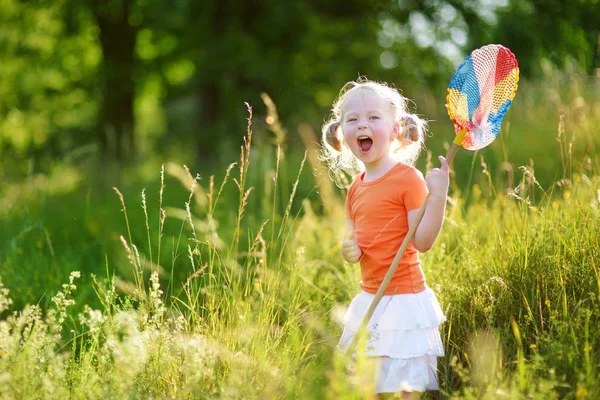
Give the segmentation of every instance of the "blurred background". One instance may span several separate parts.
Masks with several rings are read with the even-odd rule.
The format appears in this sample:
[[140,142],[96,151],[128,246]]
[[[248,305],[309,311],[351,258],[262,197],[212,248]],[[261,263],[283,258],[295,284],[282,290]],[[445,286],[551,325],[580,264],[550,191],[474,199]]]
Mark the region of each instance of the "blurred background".
[[[564,1],[560,0],[306,0],[293,2],[270,0],[0,0],[0,261],[5,284],[24,302],[38,301],[48,287],[57,287],[73,268],[101,272],[118,264],[111,249],[126,229],[120,203],[111,188],[116,185],[130,202],[132,224],[144,227],[140,193],[146,187],[149,209],[157,215],[161,165],[186,165],[206,189],[213,174],[217,184],[230,164],[237,161],[247,131],[248,105],[252,107],[253,144],[259,171],[249,178],[259,193],[267,193],[276,144],[282,148],[289,171],[278,176],[280,187],[288,193],[307,146],[315,151],[321,125],[343,84],[362,75],[398,86],[414,103],[414,110],[430,121],[429,158],[437,159],[454,136],[444,106],[447,82],[464,56],[482,44],[500,43],[513,50],[521,66],[521,86],[498,141],[478,154],[464,152],[455,161],[454,191],[471,193],[471,185],[492,176],[495,182],[482,192],[509,190],[519,181],[521,165],[533,172],[543,188],[551,187],[575,170],[596,169],[597,126],[599,111],[600,49],[599,37],[600,5],[597,0]],[[312,201],[317,212],[322,209],[311,166],[301,173],[297,197]],[[165,193],[165,201],[182,207],[187,195],[182,185],[174,184]],[[279,129],[273,127],[274,117],[267,119],[269,97],[277,108]],[[577,153],[574,164],[565,164],[565,154]],[[428,157],[422,156],[417,167],[425,171]],[[306,133],[304,142],[297,133],[300,126]],[[146,237],[144,229],[137,229],[134,236]]]
[[[246,109],[244,102],[249,102],[259,123],[266,112],[259,95],[266,92],[277,105],[283,123],[291,130],[304,121],[318,130],[342,84],[361,75],[395,84],[417,104],[417,112],[436,122],[445,119],[444,90],[454,68],[470,50],[487,43],[500,43],[512,49],[520,62],[522,77],[532,79],[539,77],[545,61],[561,68],[570,61],[580,71],[593,76],[600,67],[599,34],[600,7],[597,1],[523,0],[416,1],[340,0],[287,2],[263,0],[166,0],[55,0],[26,2],[2,0],[0,11],[1,90],[0,97],[0,154],[4,179],[18,179],[29,174],[49,171],[57,160],[76,164],[90,157],[132,166],[155,160],[185,161],[200,170],[234,160],[245,133]],[[437,135],[447,135],[434,123],[431,130]],[[288,139],[295,145],[295,134]]]

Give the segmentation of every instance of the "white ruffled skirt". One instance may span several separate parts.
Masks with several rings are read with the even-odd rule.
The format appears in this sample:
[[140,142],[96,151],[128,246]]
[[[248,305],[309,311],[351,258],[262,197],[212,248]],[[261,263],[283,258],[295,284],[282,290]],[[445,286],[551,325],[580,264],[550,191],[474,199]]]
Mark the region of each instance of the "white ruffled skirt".
[[[403,391],[416,391],[435,390],[439,389],[437,377],[437,357],[445,356],[438,326],[446,320],[435,294],[429,287],[420,293],[383,296],[367,326],[369,335],[367,339],[366,355],[377,358],[378,367],[375,376],[377,393],[393,393]],[[375,295],[362,291],[352,301],[344,317],[344,328],[339,345],[343,349],[347,349],[357,332],[364,317],[372,302]]]

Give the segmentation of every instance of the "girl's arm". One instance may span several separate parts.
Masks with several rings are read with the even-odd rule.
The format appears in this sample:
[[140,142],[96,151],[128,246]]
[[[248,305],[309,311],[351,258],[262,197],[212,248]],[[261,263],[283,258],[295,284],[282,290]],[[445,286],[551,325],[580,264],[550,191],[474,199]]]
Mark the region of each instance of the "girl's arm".
[[[415,248],[420,252],[426,252],[432,247],[442,227],[444,217],[449,180],[449,167],[444,157],[440,156],[439,159],[442,165],[441,168],[436,168],[430,171],[426,178],[429,191],[429,200],[423,217],[416,231],[412,242]],[[415,209],[408,212],[408,216],[409,228],[413,226],[419,210]]]

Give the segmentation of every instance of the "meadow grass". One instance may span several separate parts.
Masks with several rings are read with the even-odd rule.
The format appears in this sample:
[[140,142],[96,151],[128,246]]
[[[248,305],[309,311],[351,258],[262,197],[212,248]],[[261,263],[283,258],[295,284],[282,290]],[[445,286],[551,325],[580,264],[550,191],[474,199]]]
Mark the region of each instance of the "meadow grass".
[[[336,349],[344,308],[358,291],[359,267],[344,263],[338,253],[343,221],[343,191],[334,186],[316,156],[318,140],[309,125],[298,130],[307,151],[299,156],[286,148],[286,136],[271,101],[265,96],[272,144],[255,143],[250,108],[248,128],[238,161],[216,176],[197,176],[184,167],[168,162],[157,173],[160,180],[149,189],[78,193],[72,197],[53,187],[51,177],[33,177],[23,184],[3,187],[0,302],[0,395],[3,399],[88,398],[326,398],[369,399],[372,389],[370,361],[360,356],[354,361]],[[600,183],[593,151],[596,145],[592,127],[600,121],[596,94],[577,93],[589,110],[572,121],[569,107],[556,122],[552,140],[559,172],[551,185],[541,184],[531,163],[511,171],[484,152],[455,170],[455,175],[472,176],[464,191],[454,181],[443,231],[434,248],[421,256],[428,283],[436,291],[448,319],[441,329],[447,356],[440,360],[440,392],[425,395],[430,398],[599,398],[600,243],[596,231],[600,221]],[[509,130],[524,129],[532,120],[519,117]],[[547,90],[546,86],[524,91],[533,98]],[[547,112],[544,105],[531,100],[532,111]],[[564,125],[581,133],[576,139]],[[523,150],[505,141],[514,153]]]

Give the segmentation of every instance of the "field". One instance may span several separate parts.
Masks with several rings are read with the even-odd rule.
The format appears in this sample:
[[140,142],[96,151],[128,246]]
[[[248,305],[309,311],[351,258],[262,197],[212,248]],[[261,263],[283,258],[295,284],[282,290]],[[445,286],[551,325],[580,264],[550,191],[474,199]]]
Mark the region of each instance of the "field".
[[[359,267],[344,263],[339,254],[345,190],[335,187],[318,161],[315,131],[306,124],[285,133],[272,108],[266,130],[254,131],[250,122],[239,158],[221,169],[196,175],[177,163],[154,161],[134,169],[98,168],[81,156],[57,163],[48,173],[0,183],[0,399],[85,398],[220,398],[361,399],[370,397],[369,360],[351,360],[336,349],[344,308],[358,291]],[[442,233],[433,249],[421,256],[428,283],[438,295],[448,320],[441,328],[447,356],[440,362],[440,392],[425,395],[429,398],[477,399],[508,398],[600,398],[600,179],[599,168],[600,80],[569,71],[547,70],[540,82],[523,82],[500,138],[482,153],[459,152],[454,167],[448,209]],[[442,154],[452,127],[443,120],[443,104],[438,104],[439,122],[417,167],[426,172],[437,153]]]

